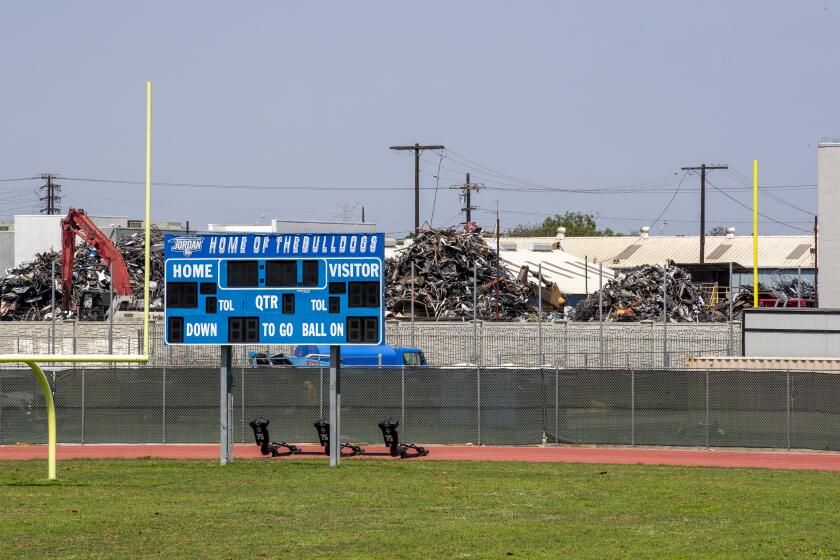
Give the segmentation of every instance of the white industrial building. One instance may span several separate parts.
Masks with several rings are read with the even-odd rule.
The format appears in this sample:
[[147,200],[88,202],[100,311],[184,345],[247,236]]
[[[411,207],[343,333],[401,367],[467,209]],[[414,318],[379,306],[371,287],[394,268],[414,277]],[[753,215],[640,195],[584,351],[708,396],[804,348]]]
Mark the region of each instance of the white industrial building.
[[837,285],[840,281],[840,138],[826,138],[819,144],[818,151],[818,286],[820,307],[829,308],[840,308],[840,290]]
[[273,219],[267,224],[208,224],[207,232],[222,233],[361,233],[376,233],[376,224],[365,222],[337,222],[281,220]]
[[[6,229],[0,231],[0,274],[7,269],[33,260],[37,254],[53,250],[57,252],[61,252],[61,221],[65,215],[15,215],[12,223],[3,225]],[[143,229],[143,221],[131,219],[124,216],[88,216],[110,238],[116,240]],[[164,232],[177,232],[183,229],[179,222],[155,222],[153,226]]]

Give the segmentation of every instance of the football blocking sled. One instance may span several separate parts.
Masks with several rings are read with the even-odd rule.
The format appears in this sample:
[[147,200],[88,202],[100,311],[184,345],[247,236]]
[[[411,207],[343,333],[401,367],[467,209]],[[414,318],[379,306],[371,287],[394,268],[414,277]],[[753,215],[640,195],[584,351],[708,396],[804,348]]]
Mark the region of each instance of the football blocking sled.
[[[256,443],[260,448],[261,454],[265,456],[277,457],[293,455],[302,453],[301,449],[294,445],[285,442],[279,443],[271,441],[268,430],[269,418],[259,416],[253,418],[249,423],[254,433]],[[425,456],[429,453],[427,449],[412,443],[406,444],[399,441],[398,427],[400,423],[390,418],[379,422],[378,426],[382,432],[384,443],[391,457],[399,457],[403,459]],[[323,449],[325,454],[329,454],[330,432],[330,425],[321,417],[313,424],[317,431],[319,442]],[[380,453],[373,453],[367,452],[359,445],[348,442],[341,442],[340,447],[343,456],[347,457],[364,454],[371,455],[383,455]]]

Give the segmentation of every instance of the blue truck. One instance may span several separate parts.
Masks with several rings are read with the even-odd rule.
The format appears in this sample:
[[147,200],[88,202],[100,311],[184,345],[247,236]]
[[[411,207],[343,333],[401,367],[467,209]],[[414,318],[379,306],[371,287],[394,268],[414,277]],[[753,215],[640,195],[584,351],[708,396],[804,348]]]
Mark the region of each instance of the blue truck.
[[[428,363],[423,353],[419,348],[403,347],[396,347],[386,344],[369,346],[344,346],[341,351],[341,365],[352,367],[390,367],[411,366],[428,367]],[[297,345],[291,355],[282,353],[248,352],[248,362],[251,367],[295,366],[302,367],[329,367],[329,345]]]

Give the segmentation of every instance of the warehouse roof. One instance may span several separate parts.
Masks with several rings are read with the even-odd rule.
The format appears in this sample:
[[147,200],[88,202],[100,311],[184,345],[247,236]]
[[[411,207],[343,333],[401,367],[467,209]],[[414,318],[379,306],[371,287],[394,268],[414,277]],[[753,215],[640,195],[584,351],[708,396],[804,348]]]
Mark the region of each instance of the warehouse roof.
[[[649,264],[662,264],[667,260],[685,264],[699,263],[699,236],[640,236],[629,237],[575,237],[505,238],[509,242],[514,242],[520,247],[527,247],[536,243],[557,243],[567,253],[619,269]],[[813,236],[759,236],[759,267],[775,269],[814,268],[814,256],[811,251],[814,246]],[[733,262],[751,268],[753,264],[753,245],[751,236],[705,236],[705,262],[710,263],[724,263]]]
[[[556,284],[565,294],[583,294],[597,290],[599,279],[599,268],[597,263],[590,262],[585,266],[584,259],[560,250],[550,250],[551,242],[546,243],[542,240],[536,243],[519,244],[513,243],[511,239],[507,239],[500,245],[500,255],[503,266],[516,276],[523,265],[528,265],[531,280],[536,281],[540,263],[542,264],[542,273],[545,280]],[[613,268],[603,267],[603,283],[614,277]],[[402,246],[392,247],[385,247],[385,258],[392,258]],[[495,249],[493,240],[487,240],[488,244]]]

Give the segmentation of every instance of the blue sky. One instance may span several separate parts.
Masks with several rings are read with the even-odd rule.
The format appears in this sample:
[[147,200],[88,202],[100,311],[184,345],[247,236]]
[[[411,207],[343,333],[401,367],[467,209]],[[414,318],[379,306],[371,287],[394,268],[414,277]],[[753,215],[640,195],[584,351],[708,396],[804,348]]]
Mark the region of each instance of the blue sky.
[[[486,186],[474,199],[482,210],[501,206],[503,227],[541,220],[544,214],[574,210],[596,213],[600,225],[627,233],[662,216],[653,233],[696,234],[699,177],[682,177],[681,166],[725,162],[747,177],[756,158],[768,193],[761,201],[763,233],[794,234],[809,230],[816,204],[816,148],[821,136],[840,136],[839,7],[825,2],[436,2],[413,4],[391,2],[251,3],[141,2],[7,2],[0,18],[0,115],[0,179],[27,177],[47,171],[71,178],[143,180],[145,79],[154,81],[154,180],[165,182],[305,188],[275,189],[156,187],[154,216],[204,227],[207,222],[253,223],[262,218],[331,220],[348,212],[358,220],[361,210],[385,232],[403,233],[413,228],[413,160],[409,154],[389,151],[389,145],[419,142],[446,145],[447,152],[423,154],[421,217],[437,226],[460,222],[458,196],[449,188],[467,173]],[[94,214],[142,215],[142,188],[136,185],[63,180],[64,207],[82,207]],[[750,191],[732,173],[712,172],[708,198],[708,227],[733,224],[743,233],[751,232]],[[38,181],[0,182],[0,219],[31,210]],[[492,215],[480,210],[477,221],[491,227]]]

